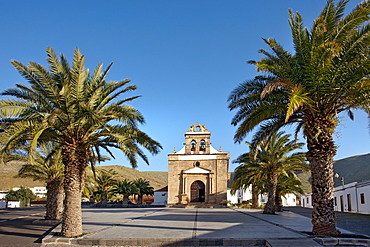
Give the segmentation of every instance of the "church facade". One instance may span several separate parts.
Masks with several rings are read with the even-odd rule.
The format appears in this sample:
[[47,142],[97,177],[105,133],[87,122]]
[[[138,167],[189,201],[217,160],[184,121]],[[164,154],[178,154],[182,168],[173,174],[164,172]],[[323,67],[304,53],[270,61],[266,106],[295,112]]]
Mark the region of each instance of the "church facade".
[[168,205],[190,204],[194,203],[199,204],[203,204],[211,206],[222,206],[227,204],[227,192],[228,170],[230,156],[228,152],[223,152],[221,148],[218,151],[212,147],[210,139],[211,135],[204,125],[197,124],[191,125],[189,130],[185,134],[185,145],[181,150],[168,154]]

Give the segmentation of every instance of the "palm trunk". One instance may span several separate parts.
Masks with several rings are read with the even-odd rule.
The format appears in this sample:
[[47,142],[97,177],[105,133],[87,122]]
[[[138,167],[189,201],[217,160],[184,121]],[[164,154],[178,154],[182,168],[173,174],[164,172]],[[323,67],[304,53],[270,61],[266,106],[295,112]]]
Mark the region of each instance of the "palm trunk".
[[277,194],[276,192],[275,199],[275,211],[282,212],[283,210],[283,205],[282,201],[283,202],[281,197],[278,192]]
[[83,232],[82,229],[82,222],[81,199],[82,191],[84,187],[86,173],[85,168],[87,167],[87,163],[89,159],[88,148],[84,149],[82,144],[76,144],[74,145],[65,145],[63,148],[63,152],[62,159],[65,166],[65,175],[64,186],[65,194],[63,219],[61,232],[63,237],[72,237],[81,236]]
[[138,197],[138,204],[142,205],[143,200],[141,199],[143,199],[143,195],[141,194],[139,194]]
[[125,205],[128,204],[129,199],[129,195],[128,194],[124,194],[123,201],[122,203]]
[[321,120],[321,122],[317,123],[318,128],[312,128],[310,132],[306,131],[308,152],[307,153],[307,158],[311,166],[312,186],[312,202],[313,206],[312,217],[312,222],[313,226],[312,233],[319,235],[337,235],[341,232],[337,230],[335,225],[336,221],[336,216],[334,210],[334,183],[333,160],[336,153],[334,142],[332,137],[336,124],[334,120],[331,122],[322,117],[322,118],[315,117],[316,120]]
[[60,220],[62,216],[63,210],[63,205],[64,191],[60,181],[58,180],[52,180],[47,183],[47,197],[46,210],[46,214],[45,219],[50,220]]
[[278,176],[277,174],[273,174],[268,182],[268,200],[264,209],[263,213],[266,214],[275,214],[275,197],[277,184]]
[[258,189],[255,183],[252,183],[252,207],[254,208],[258,207]]
[[102,194],[102,202],[101,203],[103,204],[107,204],[107,191],[104,191],[103,189]]

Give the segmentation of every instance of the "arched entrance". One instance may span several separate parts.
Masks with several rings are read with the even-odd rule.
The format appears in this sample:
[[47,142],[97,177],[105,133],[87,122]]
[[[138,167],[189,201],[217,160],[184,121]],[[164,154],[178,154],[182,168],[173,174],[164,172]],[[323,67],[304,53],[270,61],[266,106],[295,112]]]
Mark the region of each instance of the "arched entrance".
[[194,182],[193,182],[191,186],[191,202],[205,202],[205,186],[203,182],[198,180]]

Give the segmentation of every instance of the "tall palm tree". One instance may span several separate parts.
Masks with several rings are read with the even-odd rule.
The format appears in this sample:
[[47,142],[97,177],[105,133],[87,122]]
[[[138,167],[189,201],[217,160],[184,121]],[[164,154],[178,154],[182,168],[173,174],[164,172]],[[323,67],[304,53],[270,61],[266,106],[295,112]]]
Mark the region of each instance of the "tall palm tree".
[[[63,208],[64,190],[63,191],[64,166],[60,159],[61,154],[61,150],[56,146],[56,143],[48,142],[41,144],[32,163],[28,163],[24,164],[18,172],[18,177],[28,177],[37,180],[46,182],[47,195],[46,212],[45,219],[52,220],[60,220],[63,212]],[[25,158],[21,156],[15,157],[13,155],[13,159],[21,159]]]
[[62,146],[61,159],[65,167],[64,189],[65,193],[63,221],[61,230],[63,236],[70,237],[82,235],[81,193],[84,187],[86,171],[85,170],[94,155],[100,156],[101,151],[105,151],[114,158],[109,148],[116,148],[122,151],[132,166],[136,168],[139,156],[147,163],[149,163],[146,155],[140,147],[144,148],[154,155],[161,149],[161,145],[139,129],[139,125],[144,123],[144,117],[133,107],[127,104],[139,96],[131,96],[127,98],[122,98],[123,94],[136,90],[136,86],[130,84],[128,79],[121,81],[105,81],[111,65],[103,71],[100,63],[91,74],[84,66],[85,59],[78,49],[75,50],[72,64],[69,64],[63,53],[59,58],[52,48],[47,48],[47,61],[49,65],[48,69],[39,64],[32,62],[27,66],[17,61],[12,61],[13,65],[31,86],[16,84],[16,88],[6,90],[1,94],[17,98],[0,100],[0,126],[8,137],[6,145],[2,148],[2,152],[9,152],[20,141],[27,140],[30,145],[30,153],[36,152],[37,143],[45,141],[53,141]]
[[143,195],[153,195],[154,193],[154,188],[150,186],[150,182],[147,180],[142,178],[138,178],[133,181],[133,183],[137,189],[138,200],[138,204],[142,204],[143,202]]
[[229,97],[229,110],[239,109],[232,120],[232,124],[239,125],[234,138],[237,142],[242,140],[246,134],[258,127],[262,136],[285,125],[294,124],[297,128],[297,132],[302,129],[307,142],[307,158],[311,166],[313,200],[312,229],[313,234],[328,235],[334,235],[339,233],[335,227],[333,171],[333,159],[336,153],[336,148],[333,137],[338,121],[338,113],[347,112],[349,117],[353,119],[352,109],[362,109],[370,114],[370,83],[369,79],[370,71],[369,53],[370,31],[369,17],[370,13],[370,2],[365,0],[345,16],[344,11],[348,1],[342,0],[335,4],[333,0],[328,0],[324,8],[310,30],[304,27],[301,15],[288,10],[290,17],[289,22],[291,29],[294,46],[294,54],[287,51],[273,39],[263,39],[273,52],[259,50],[266,56],[259,61],[249,61],[265,74],[250,81],[246,81],[235,89]]
[[255,169],[258,173],[263,174],[263,178],[266,179],[268,191],[268,200],[263,213],[268,214],[275,214],[275,199],[278,180],[279,175],[283,174],[287,174],[308,169],[304,152],[291,153],[305,144],[301,143],[297,143],[296,140],[289,140],[290,135],[279,132],[274,134],[268,139],[261,140],[259,145],[255,146],[257,150],[255,151],[256,155],[257,165]]
[[133,181],[131,181],[128,179],[122,179],[124,180],[120,180],[115,184],[113,192],[119,194],[123,195],[123,199],[122,204],[128,204],[129,200],[129,196],[139,193],[138,188],[134,185]]

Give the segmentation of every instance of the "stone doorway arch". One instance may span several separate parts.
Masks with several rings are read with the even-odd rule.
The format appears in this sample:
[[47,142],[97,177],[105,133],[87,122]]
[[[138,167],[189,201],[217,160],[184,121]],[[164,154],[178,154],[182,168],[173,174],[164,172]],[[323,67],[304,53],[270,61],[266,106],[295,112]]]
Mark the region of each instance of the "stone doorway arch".
[[198,180],[194,182],[193,182],[191,186],[191,202],[205,202],[205,186],[203,182]]

